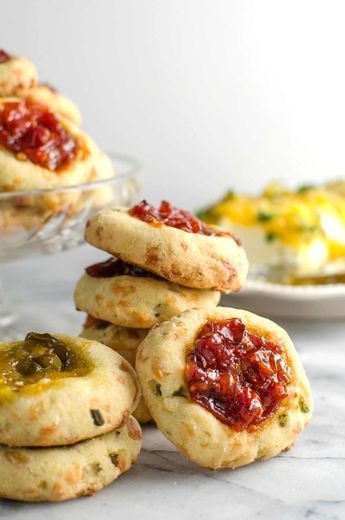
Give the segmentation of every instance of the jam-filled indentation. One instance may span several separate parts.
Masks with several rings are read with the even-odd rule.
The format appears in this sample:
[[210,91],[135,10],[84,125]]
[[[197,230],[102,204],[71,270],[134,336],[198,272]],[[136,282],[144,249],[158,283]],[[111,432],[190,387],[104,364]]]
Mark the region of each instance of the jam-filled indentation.
[[290,381],[290,368],[282,345],[248,330],[243,322],[238,317],[218,322],[209,322],[204,325],[187,357],[186,376],[191,399],[208,410],[222,422],[239,431],[261,422],[271,416],[282,401],[287,395],[287,387]]
[[47,333],[43,333],[29,332],[23,341],[15,342],[0,348],[0,386],[6,386],[16,390],[19,390],[27,385],[38,383],[41,379],[50,380],[56,380],[66,377],[81,376],[87,373],[88,367],[86,360],[81,356],[65,342]]
[[57,172],[67,166],[76,156],[80,149],[76,138],[65,128],[57,117],[45,106],[38,103],[33,103],[26,100],[6,102],[0,106],[0,144],[8,150],[16,154],[21,158],[20,154],[31,162],[51,171]]
[[97,263],[90,266],[85,269],[86,272],[89,276],[97,278],[107,278],[117,276],[124,276],[143,277],[154,278],[158,279],[159,277],[145,270],[116,258],[112,257],[107,260],[103,262]]
[[234,238],[231,232],[208,226],[189,212],[175,207],[166,201],[162,201],[157,208],[150,204],[145,200],[144,200],[134,206],[128,211],[130,215],[154,226],[159,226],[164,225],[185,231],[189,233],[210,236],[230,236]]

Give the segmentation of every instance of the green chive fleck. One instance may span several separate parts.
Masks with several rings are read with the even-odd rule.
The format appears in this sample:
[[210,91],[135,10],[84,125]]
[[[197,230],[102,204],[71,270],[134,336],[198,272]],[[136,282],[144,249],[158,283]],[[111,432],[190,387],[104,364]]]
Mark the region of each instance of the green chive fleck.
[[154,382],[153,389],[153,391],[154,395],[158,396],[162,396],[161,385],[160,383],[156,382]]
[[105,421],[99,409],[91,409],[90,411],[93,421],[96,426],[101,426],[105,424]]
[[315,188],[313,187],[315,186],[306,184],[307,185],[302,185],[297,189],[297,193],[300,194],[306,193],[307,192]]
[[276,214],[272,212],[260,211],[257,214],[257,220],[260,222],[268,222],[275,218]]
[[301,230],[305,233],[312,233],[320,229],[319,228],[317,225],[304,225],[306,226],[301,226]]
[[96,462],[93,466],[95,473],[98,474],[102,471],[102,465],[100,463]]
[[282,427],[286,426],[286,425],[288,421],[288,414],[285,412],[284,412],[278,416],[278,421],[280,426]]
[[207,214],[208,210],[208,208],[201,208],[195,212],[196,217],[201,220],[204,220]]
[[113,465],[116,467],[118,466],[118,456],[119,458],[118,454],[112,453],[111,454],[110,452],[109,457]]
[[185,388],[182,385],[181,387],[173,392],[172,396],[175,397],[182,397],[186,398],[187,397],[187,393]]
[[299,407],[302,413],[308,413],[310,412],[310,408],[306,402],[303,396],[300,396],[299,401],[298,400]]
[[229,200],[233,199],[235,196],[235,194],[233,190],[228,190],[225,196],[226,199]]
[[269,243],[271,243],[275,241],[278,237],[278,235],[276,233],[272,232],[268,232],[265,236],[266,241]]

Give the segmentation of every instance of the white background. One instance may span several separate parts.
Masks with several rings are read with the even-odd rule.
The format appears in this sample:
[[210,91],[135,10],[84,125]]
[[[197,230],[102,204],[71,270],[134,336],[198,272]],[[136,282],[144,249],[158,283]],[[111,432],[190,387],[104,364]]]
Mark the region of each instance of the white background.
[[30,56],[38,66],[40,78],[55,85],[79,103],[84,116],[84,126],[104,148],[136,156],[145,166],[145,195],[156,200],[163,197],[192,209],[220,196],[228,188],[252,191],[271,179],[283,179],[291,183],[337,177],[344,174],[345,71],[345,5],[344,1],[216,0],[0,0],[0,45],[11,52]]

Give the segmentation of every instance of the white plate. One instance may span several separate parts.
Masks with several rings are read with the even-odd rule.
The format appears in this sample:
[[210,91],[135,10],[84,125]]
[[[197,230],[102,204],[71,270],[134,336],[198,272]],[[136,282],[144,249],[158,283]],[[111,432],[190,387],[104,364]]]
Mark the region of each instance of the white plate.
[[245,288],[240,292],[235,294],[223,295],[221,304],[225,306],[233,306],[246,309],[261,315],[284,318],[301,319],[334,319],[345,318],[345,284],[339,284],[294,286],[275,284],[261,280],[249,279],[246,284]]

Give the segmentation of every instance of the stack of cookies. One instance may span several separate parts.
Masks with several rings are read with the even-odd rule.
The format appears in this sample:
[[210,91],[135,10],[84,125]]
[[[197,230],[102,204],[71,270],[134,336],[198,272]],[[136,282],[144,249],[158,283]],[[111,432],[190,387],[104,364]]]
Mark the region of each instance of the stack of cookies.
[[189,213],[164,202],[156,208],[143,201],[129,209],[115,209],[104,211],[91,218],[86,227],[86,239],[93,245],[114,255],[110,260],[91,266],[78,283],[75,293],[76,307],[88,313],[81,338],[31,333],[22,341],[0,345],[0,474],[7,477],[0,480],[0,497],[31,501],[49,500],[56,501],[92,494],[114,480],[135,462],[141,448],[141,429],[134,415],[143,422],[153,419],[161,432],[190,460],[205,468],[233,468],[276,455],[292,445],[311,417],[312,398],[308,381],[293,344],[284,330],[268,320],[242,310],[218,307],[220,292],[238,291],[244,283],[248,267],[245,254],[239,242],[228,232],[204,224]]
[[92,494],[114,480],[135,462],[141,447],[141,430],[137,422],[131,415],[139,400],[140,391],[136,375],[130,364],[115,352],[94,341],[57,335],[29,333],[23,341],[0,344],[0,475],[0,497],[28,501],[59,501]]
[[114,173],[111,160],[99,147],[90,136],[80,129],[81,115],[77,106],[69,99],[47,84],[39,83],[36,68],[33,62],[26,58],[13,55],[0,49],[0,192],[16,192],[20,191],[49,189],[54,191],[33,196],[21,196],[14,200],[10,198],[0,202],[0,235],[23,229],[40,230],[51,217],[65,213],[69,219],[86,207],[102,207],[111,201],[112,191],[103,186],[88,193],[74,190],[68,192],[62,191],[66,186],[73,186],[113,177]]
[[[113,209],[101,212],[89,220],[86,229],[86,240],[91,244],[115,256],[104,262],[88,267],[76,287],[74,296],[77,309],[86,312],[88,316],[80,336],[101,342],[115,350],[134,366],[137,348],[144,339],[150,329],[191,308],[213,309],[219,303],[220,291],[230,292],[241,288],[247,273],[247,260],[243,249],[232,235],[219,229],[208,227],[189,213],[175,208],[164,201],[157,210],[144,201],[129,210]],[[142,423],[150,421],[151,415],[142,398],[133,415]]]
[[239,242],[231,233],[213,226],[207,226],[188,212],[178,209],[163,201],[158,208],[143,201],[129,209],[115,209],[104,211],[91,218],[86,227],[86,238],[89,243],[116,256],[107,261],[90,267],[77,285],[75,295],[76,307],[89,313],[81,336],[98,339],[121,353],[135,365],[143,394],[142,407],[134,412],[140,420],[146,420],[151,416],[160,430],[190,460],[205,468],[233,468],[276,455],[291,446],[311,417],[312,401],[309,384],[293,344],[285,331],[274,323],[246,311],[217,307],[220,292],[238,291],[244,283],[248,267],[245,253]]

